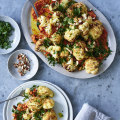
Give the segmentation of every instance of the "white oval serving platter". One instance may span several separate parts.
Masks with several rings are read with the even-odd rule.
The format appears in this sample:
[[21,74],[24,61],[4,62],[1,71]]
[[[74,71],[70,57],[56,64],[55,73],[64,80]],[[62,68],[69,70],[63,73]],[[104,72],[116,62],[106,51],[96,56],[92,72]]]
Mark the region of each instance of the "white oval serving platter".
[[99,73],[96,75],[89,74],[84,71],[86,70],[74,72],[69,72],[65,70],[62,66],[58,65],[54,66],[50,65],[48,61],[42,53],[38,52],[35,51],[35,45],[32,43],[30,42],[32,41],[31,38],[32,31],[31,30],[31,20],[30,16],[31,8],[32,8],[30,3],[29,0],[27,0],[22,10],[21,19],[21,23],[24,35],[28,44],[33,51],[50,67],[56,71],[67,76],[75,78],[85,79],[94,77],[100,75],[102,73],[110,66],[114,59],[116,51],[116,41],[114,33],[110,24],[104,15],[96,8],[87,0],[77,0],[78,2],[82,2],[84,3],[95,12],[99,19],[103,24],[107,30],[108,34],[108,42],[109,46],[112,51],[111,55],[104,61],[103,60],[103,64],[102,64],[99,69]]

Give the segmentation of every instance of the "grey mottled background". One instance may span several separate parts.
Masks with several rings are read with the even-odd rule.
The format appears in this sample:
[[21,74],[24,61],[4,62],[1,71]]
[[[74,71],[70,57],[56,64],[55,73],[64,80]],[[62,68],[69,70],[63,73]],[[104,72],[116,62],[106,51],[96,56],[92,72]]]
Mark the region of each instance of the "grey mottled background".
[[[109,69],[104,73],[97,77],[91,79],[83,80],[70,78],[60,74],[56,72],[50,68],[38,58],[40,64],[39,71],[35,76],[33,79],[43,79],[43,80],[51,82],[61,87],[67,94],[71,100],[74,110],[74,117],[75,117],[81,108],[82,104],[86,102],[90,103],[93,106],[97,108],[101,111],[112,117],[115,120],[116,120],[120,119],[120,6],[120,0],[91,0],[89,1],[100,10],[107,18],[112,26],[116,36],[117,40],[117,54],[113,63]],[[0,55],[0,100],[2,100],[6,99],[10,92],[19,85],[24,83],[20,81],[13,78],[8,71],[7,66],[7,61],[10,54],[6,55]],[[9,16],[16,20],[20,27],[21,28],[20,22],[21,10],[25,1],[26,0],[0,0],[0,15],[4,15]],[[22,36],[21,41],[17,49],[27,49],[31,50],[27,44],[24,37],[22,32]],[[0,107],[0,120],[2,120],[2,114],[3,104],[1,104]]]

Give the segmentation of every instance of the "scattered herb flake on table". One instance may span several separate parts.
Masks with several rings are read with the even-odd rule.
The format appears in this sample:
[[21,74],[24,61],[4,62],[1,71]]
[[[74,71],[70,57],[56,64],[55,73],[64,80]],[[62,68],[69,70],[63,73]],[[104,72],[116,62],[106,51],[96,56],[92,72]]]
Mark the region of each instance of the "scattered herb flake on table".
[[8,22],[0,21],[0,48],[5,49],[11,48],[11,43],[13,42],[9,40],[9,38],[12,34],[13,29],[14,30],[10,23]]

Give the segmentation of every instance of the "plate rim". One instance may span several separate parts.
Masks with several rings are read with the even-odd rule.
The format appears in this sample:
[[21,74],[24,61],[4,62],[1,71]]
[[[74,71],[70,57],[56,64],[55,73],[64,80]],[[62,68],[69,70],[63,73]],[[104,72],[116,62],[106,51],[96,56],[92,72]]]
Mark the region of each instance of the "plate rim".
[[[107,24],[108,29],[109,27],[110,29],[110,33],[108,34],[112,34],[112,37],[113,35],[115,45],[114,46],[114,51],[113,51],[111,60],[107,66],[108,67],[103,68],[105,69],[101,71],[100,70],[98,74],[94,75],[86,73],[86,75],[87,75],[89,76],[80,77],[82,76],[77,76],[70,74],[64,73],[63,71],[56,69],[57,67],[56,68],[51,65],[47,62],[46,63],[45,58],[41,57],[41,55],[33,49],[27,39],[28,38],[25,33],[23,22],[23,14],[25,7],[29,2],[29,0],[26,0],[26,1],[22,9],[21,16],[21,24],[23,32],[24,35],[28,45],[29,45],[30,49],[32,49],[33,52],[38,55],[40,59],[42,59],[43,62],[48,65],[48,67],[52,68],[54,70],[59,73],[72,78],[83,79],[88,79],[93,78],[103,73],[110,67],[113,62],[115,58],[117,46],[116,39],[114,32],[112,28],[112,27],[107,19],[104,14],[95,7],[93,6],[95,5],[91,4],[88,0],[75,0],[77,1],[86,2],[90,5],[89,6],[93,7],[91,8],[97,10],[95,11],[93,10],[96,14],[96,11],[99,13],[99,15],[97,15],[98,17],[101,16],[102,19],[103,17]],[[61,66],[59,67],[58,65],[58,68],[61,68]],[[76,72],[80,72],[82,71],[78,71]]]
[[[35,83],[33,82],[39,83],[37,82],[42,83],[44,83],[49,85],[53,87],[59,91],[65,99],[67,104],[68,110],[68,120],[69,120],[69,108],[71,108],[72,109],[71,112],[72,114],[70,120],[73,120],[73,109],[71,102],[66,93],[58,86],[50,82],[49,82],[42,80],[33,80],[31,81],[26,82],[22,84],[21,84],[12,90],[12,92],[8,95],[7,99],[9,99],[11,96],[16,90],[24,85],[31,83]],[[7,106],[9,102],[10,101],[8,101],[4,103],[3,112],[3,120],[6,120],[7,119],[6,115],[7,116],[6,114]]]
[[[10,75],[16,79],[20,80],[21,81],[26,81],[32,78],[37,74],[39,67],[39,62],[37,57],[34,53],[29,50],[25,49],[21,49],[14,51],[9,57],[7,63],[7,68],[10,74]],[[24,79],[26,78],[22,78],[20,79],[14,76],[11,72],[9,68],[9,62],[13,54],[17,53],[18,52],[20,51],[26,51],[31,53],[35,56],[37,61],[37,65],[36,72],[34,72],[34,73],[31,77]]]
[[[0,55],[5,55],[10,53],[16,49],[20,42],[21,38],[21,33],[20,28],[17,22],[11,17],[3,15],[0,15],[0,17],[8,19],[14,22],[14,25],[15,23],[19,31],[19,36],[17,40],[18,41],[17,44],[16,43],[14,49],[10,50],[12,51],[7,51],[4,53],[0,53]],[[3,19],[3,21],[4,21],[4,20]],[[10,23],[11,23],[11,22],[10,21]]]

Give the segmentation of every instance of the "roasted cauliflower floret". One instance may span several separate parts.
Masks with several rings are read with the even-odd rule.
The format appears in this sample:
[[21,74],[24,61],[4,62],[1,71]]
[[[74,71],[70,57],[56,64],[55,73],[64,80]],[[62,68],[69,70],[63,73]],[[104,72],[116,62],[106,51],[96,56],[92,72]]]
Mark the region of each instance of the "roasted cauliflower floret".
[[40,26],[43,27],[47,26],[47,22],[48,24],[47,19],[45,16],[41,15],[42,16],[38,17],[39,23],[40,21]]
[[88,22],[86,22],[81,25],[79,25],[79,30],[82,32],[83,36],[87,35],[89,32],[89,26]]
[[50,18],[50,23],[54,25],[58,22],[59,22],[59,16],[57,16],[57,12],[53,12],[55,13],[53,14],[51,20]]
[[103,28],[102,23],[98,20],[97,20],[93,23],[93,27],[90,29],[89,34],[94,40],[98,39],[102,34],[103,32]]
[[89,37],[88,33],[87,35],[83,36],[82,34],[82,38],[83,37],[85,41],[87,41]]
[[52,24],[48,23],[46,27],[45,28],[45,32],[49,35],[51,35],[52,31]]
[[64,57],[68,57],[69,53],[70,52],[66,49],[68,48],[64,48],[64,50],[60,53],[60,57],[63,58]]
[[62,65],[67,71],[72,72],[76,70],[77,68],[77,66],[78,65],[74,64],[73,58],[72,58],[67,62],[62,63]]
[[85,63],[85,69],[87,73],[92,74],[97,74],[99,69],[99,62],[94,58],[90,58],[86,60]]
[[42,46],[44,41],[44,39],[40,39],[36,42],[35,49],[35,50],[39,52],[40,50],[40,46]]
[[58,34],[55,33],[51,36],[50,40],[55,44],[59,44],[61,42],[62,36]]
[[61,47],[59,46],[51,46],[47,48],[47,52],[49,52],[55,59],[59,58],[59,56],[58,52],[61,51]]
[[92,17],[90,16],[88,16],[86,20],[86,23],[87,21],[89,25],[93,23]]
[[75,17],[74,20],[74,25],[78,25],[82,23],[82,17],[78,18],[79,17]]
[[44,86],[39,86],[37,90],[38,95],[40,96],[47,97],[45,96],[53,97],[54,95],[53,91],[48,88]]
[[43,100],[39,97],[32,97],[27,101],[27,105],[30,110],[34,112],[38,111],[42,108],[42,104]]
[[87,9],[86,5],[81,2],[79,3],[75,3],[72,5],[73,9],[76,8],[81,8],[81,12],[82,14],[87,13]]
[[32,116],[29,112],[28,115],[26,112],[24,115],[23,113],[23,118],[26,120],[30,120]]
[[44,103],[43,104],[43,108],[46,109],[52,109],[53,108],[55,103],[53,99],[45,99]]
[[81,42],[75,43],[73,50],[73,55],[77,60],[81,60],[87,57],[86,54],[86,50],[85,52],[86,46],[86,45],[83,41],[79,41]]
[[54,111],[53,110],[49,112],[46,112],[43,116],[42,120],[57,120],[57,117]]
[[78,16],[83,15],[81,14],[86,14],[87,16],[87,9],[86,5],[81,2],[79,3],[75,3],[67,9],[67,16],[71,17]]
[[80,34],[80,30],[78,29],[70,30],[68,29],[65,33],[64,38],[70,42],[74,42],[75,38]]
[[61,0],[61,3],[60,3],[63,7],[67,7],[68,3],[72,0]]

